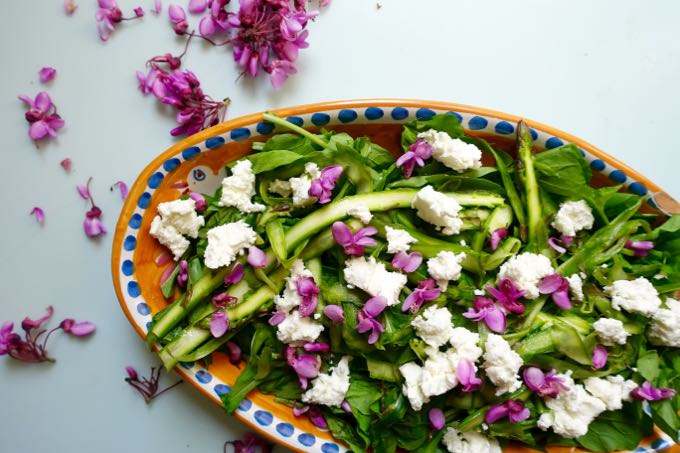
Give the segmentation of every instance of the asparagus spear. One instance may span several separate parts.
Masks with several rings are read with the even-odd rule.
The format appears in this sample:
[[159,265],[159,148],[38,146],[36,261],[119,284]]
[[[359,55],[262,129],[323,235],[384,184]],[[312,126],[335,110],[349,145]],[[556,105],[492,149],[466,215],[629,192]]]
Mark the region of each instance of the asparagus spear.
[[536,177],[534,166],[532,151],[532,147],[533,141],[531,137],[530,131],[525,122],[520,121],[517,128],[517,151],[519,159],[523,166],[523,174],[526,203],[528,217],[527,221],[528,235],[527,251],[538,253],[547,246],[547,242],[548,236],[546,227],[543,217],[539,186]]

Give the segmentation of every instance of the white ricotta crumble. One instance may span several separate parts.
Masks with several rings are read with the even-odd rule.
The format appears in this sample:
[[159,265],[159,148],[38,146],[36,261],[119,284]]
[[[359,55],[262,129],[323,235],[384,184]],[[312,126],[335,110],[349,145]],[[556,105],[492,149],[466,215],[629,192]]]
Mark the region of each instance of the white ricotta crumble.
[[199,229],[204,225],[204,217],[197,215],[195,208],[195,201],[191,199],[185,200],[177,200],[169,202],[160,203],[157,209],[159,214],[154,218],[150,227],[150,234],[171,251],[176,261],[185,253],[191,243],[184,236],[192,238],[197,238]]
[[479,296],[484,296],[486,294],[485,290],[481,289],[475,289],[473,292],[474,295]]
[[422,368],[422,379],[420,384],[423,394],[427,397],[441,395],[454,388],[458,385],[457,370],[458,358],[452,348],[443,353],[436,348],[428,347],[426,350],[427,357]]
[[311,186],[312,180],[320,177],[320,171],[318,166],[315,163],[309,162],[305,164],[305,170],[302,176],[290,178],[289,181],[293,196],[293,204],[298,207],[305,206],[315,203],[317,199],[308,193]]
[[559,232],[566,236],[574,236],[580,231],[585,229],[588,230],[592,228],[594,223],[594,218],[591,208],[585,200],[568,201],[561,204],[559,209],[553,220],[552,225]]
[[418,191],[411,204],[413,209],[417,209],[417,215],[424,220],[432,224],[445,235],[451,235],[458,234],[463,226],[463,222],[459,216],[459,212],[461,208],[460,204],[455,200],[442,193],[435,191],[431,186],[427,186]]
[[552,428],[555,433],[566,438],[575,438],[586,434],[590,423],[599,415],[606,410],[606,404],[601,400],[589,394],[581,384],[575,384],[571,376],[571,372],[569,371],[565,374],[556,375],[563,379],[563,383],[569,390],[561,392],[556,398],[545,398],[544,402],[551,411],[541,414],[537,424],[540,429],[545,430]]
[[455,327],[453,330],[449,341],[455,351],[458,359],[465,359],[475,364],[482,355],[482,350],[479,346],[480,337],[478,333],[473,332],[463,327]]
[[399,303],[399,295],[407,280],[406,275],[396,272],[387,271],[383,263],[378,263],[374,257],[366,258],[362,256],[348,259],[344,271],[344,277],[349,288],[357,287],[373,296],[381,296],[385,297],[389,306],[395,305]]
[[594,377],[587,378],[584,382],[585,389],[593,396],[599,399],[605,404],[608,411],[619,410],[623,407],[623,401],[631,401],[631,391],[638,386],[633,380],[626,380],[620,375],[614,376],[607,376],[606,379]]
[[496,394],[497,396],[514,391],[521,387],[522,383],[518,373],[523,363],[522,359],[516,352],[512,350],[509,344],[501,335],[489,334],[485,343],[484,362],[482,366],[485,369],[487,376],[496,387]]
[[251,198],[255,195],[255,176],[252,171],[252,162],[246,159],[237,162],[231,170],[231,176],[225,177],[222,182],[222,193],[218,206],[232,206],[245,213],[260,212],[266,209],[264,205],[252,202]]
[[408,232],[402,229],[393,228],[387,225],[385,229],[388,246],[387,253],[395,254],[401,251],[405,252],[409,250],[411,244],[417,242],[417,240],[411,236]]
[[478,432],[461,432],[454,428],[449,427],[443,437],[442,442],[450,453],[502,453],[501,447],[496,439],[488,437]]
[[452,316],[448,309],[444,308],[440,308],[435,305],[431,305],[426,309],[421,312],[421,314],[411,321],[411,325],[415,328],[416,335],[422,339],[429,346],[437,348],[447,343],[453,335],[453,331]]
[[465,142],[457,138],[453,138],[447,133],[431,129],[427,131],[419,133],[417,136],[432,146],[432,157],[446,166],[460,173],[466,170],[480,168],[482,153],[480,149],[476,146]]
[[429,398],[425,396],[420,386],[423,372],[421,367],[414,362],[409,362],[400,366],[399,369],[404,379],[402,390],[408,399],[412,408],[418,412],[424,404],[429,402]]
[[304,342],[314,342],[324,329],[323,325],[314,321],[311,317],[300,318],[298,310],[294,310],[290,313],[287,313],[284,320],[277,326],[277,338],[282,342],[287,344],[298,345]]
[[593,323],[593,327],[598,336],[605,345],[611,346],[615,344],[623,345],[627,342],[627,338],[630,334],[625,329],[622,321],[612,318],[601,318]]
[[668,298],[665,302],[667,308],[660,309],[654,314],[651,322],[648,328],[647,335],[652,344],[673,347],[680,347],[680,302],[674,299]]
[[244,253],[244,251],[255,243],[257,236],[253,229],[245,221],[241,220],[240,221],[229,223],[210,229],[207,234],[207,239],[208,243],[204,255],[204,261],[206,266],[211,269],[216,269],[220,267],[227,266],[235,260],[236,256]]
[[368,207],[364,204],[360,204],[355,206],[348,209],[347,211],[347,215],[351,216],[361,221],[362,223],[367,224],[372,220],[373,216]]
[[584,301],[583,285],[583,281],[582,277],[578,274],[574,274],[566,278],[569,284],[569,289],[571,293],[575,300],[580,301]]
[[539,295],[538,286],[542,278],[555,273],[550,260],[550,259],[543,255],[526,252],[521,254],[513,256],[504,263],[500,268],[497,279],[499,281],[506,278],[510,279],[518,288],[525,291],[524,297],[528,299],[536,299]]
[[275,179],[269,183],[268,191],[282,196],[283,197],[289,197],[292,192],[291,185],[289,181]]
[[448,286],[448,282],[458,280],[460,277],[462,269],[461,263],[465,259],[466,255],[465,253],[456,254],[449,251],[440,251],[435,257],[431,258],[427,261],[427,267],[429,275],[434,279],[435,279],[441,291],[445,291]]
[[350,385],[350,377],[349,364],[350,356],[343,356],[336,366],[327,374],[319,374],[316,378],[311,381],[311,388],[302,395],[302,401],[306,403],[317,404],[321,404],[333,407],[339,407],[344,400]]
[[278,311],[288,312],[299,305],[302,299],[302,297],[297,293],[296,282],[300,277],[309,277],[313,278],[313,274],[304,266],[304,262],[300,259],[296,259],[293,263],[290,270],[290,276],[286,278],[286,284],[281,294],[276,297],[275,302]]
[[656,289],[645,277],[640,277],[634,280],[617,280],[610,287],[605,287],[605,291],[612,297],[612,308],[620,311],[622,308],[628,312],[637,313],[650,318],[660,308],[661,302]]

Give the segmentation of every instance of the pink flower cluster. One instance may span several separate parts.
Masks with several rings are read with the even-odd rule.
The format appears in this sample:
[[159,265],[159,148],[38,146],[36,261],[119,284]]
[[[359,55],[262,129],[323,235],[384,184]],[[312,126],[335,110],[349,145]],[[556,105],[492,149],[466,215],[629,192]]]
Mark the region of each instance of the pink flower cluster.
[[[118,24],[126,20],[133,20],[144,16],[144,10],[140,7],[134,8],[134,16],[130,17],[123,17],[123,14],[121,10],[118,6],[116,0],[98,0],[98,4],[99,8],[95,15],[97,22],[99,36],[102,41],[107,41]],[[67,14],[69,14],[69,9],[66,9]]]
[[30,125],[28,133],[31,139],[35,141],[41,140],[47,137],[56,138],[58,130],[64,127],[64,121],[57,112],[57,108],[53,103],[48,93],[44,92],[39,92],[34,100],[24,94],[17,97],[26,104],[29,109],[25,114],[25,118]]

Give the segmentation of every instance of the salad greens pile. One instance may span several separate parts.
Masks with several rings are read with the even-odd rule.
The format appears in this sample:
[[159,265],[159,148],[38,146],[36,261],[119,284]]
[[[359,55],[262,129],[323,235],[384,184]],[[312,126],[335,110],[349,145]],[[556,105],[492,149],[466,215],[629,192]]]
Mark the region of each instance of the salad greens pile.
[[[426,121],[415,120],[404,125],[398,162],[391,152],[365,138],[323,129],[315,134],[268,113],[263,118],[288,131],[254,144],[249,160],[256,190],[251,200],[262,208],[248,213],[224,204],[222,190],[201,196],[204,223],[161,288],[171,303],[154,317],[147,338],[149,345],[160,345],[159,355],[168,371],[181,362],[209,361],[213,352],[221,350],[246,363],[231,392],[222,396],[224,409],[232,413],[252,389],[273,395],[298,416],[306,416],[357,452],[437,451],[490,452],[512,440],[540,450],[547,445],[576,446],[595,451],[633,450],[656,425],[676,441],[679,429],[680,389],[680,309],[671,296],[680,289],[680,216],[663,217],[640,210],[646,200],[617,186],[592,188],[590,167],[578,148],[570,144],[542,152],[534,151],[529,127],[520,122],[514,152],[493,147],[481,138],[467,135],[454,115],[438,115]],[[244,221],[256,237],[230,264],[213,270],[204,263],[213,228]],[[461,171],[453,171],[447,153],[480,151],[488,165],[473,164]],[[452,202],[430,203],[423,212],[413,206],[430,188]],[[298,201],[293,185],[306,180],[310,199]],[[395,229],[408,233],[407,244],[396,244]],[[447,235],[436,219],[445,219],[456,232]],[[463,353],[462,338],[473,338],[470,352]],[[387,303],[397,281],[396,304]],[[290,322],[297,331],[282,333]],[[368,275],[351,274],[351,266]],[[249,256],[260,251],[256,264]]]

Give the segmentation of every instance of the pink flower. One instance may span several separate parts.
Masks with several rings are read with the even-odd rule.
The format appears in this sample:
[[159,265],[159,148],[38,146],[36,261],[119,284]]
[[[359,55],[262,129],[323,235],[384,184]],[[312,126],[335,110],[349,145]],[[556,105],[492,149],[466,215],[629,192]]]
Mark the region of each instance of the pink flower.
[[83,199],[91,201],[91,209],[86,212],[86,217],[83,223],[84,233],[91,238],[96,237],[107,232],[106,228],[101,221],[102,210],[96,206],[90,192],[90,185],[93,177],[90,177],[85,185],[77,185],[76,187],[79,194]]
[[150,378],[143,377],[140,379],[136,370],[133,367],[129,366],[125,368],[128,377],[124,380],[139,393],[144,399],[147,404],[164,393],[182,383],[184,381],[180,380],[160,391],[158,391],[160,375],[162,367],[151,367]]
[[195,203],[195,208],[197,212],[202,213],[206,208],[206,203],[205,199],[202,194],[193,191],[189,192],[189,198],[191,198]]
[[60,166],[67,172],[70,172],[72,168],[72,160],[69,158],[65,158],[60,162]]
[[290,75],[293,75],[297,73],[297,70],[295,66],[291,61],[285,60],[276,60],[271,63],[269,67],[270,79],[272,85],[274,89],[280,89],[286,81]]
[[491,331],[498,333],[503,333],[506,329],[506,316],[502,309],[489,298],[477,296],[474,301],[474,308],[470,308],[463,316],[476,322],[484,321]]
[[226,441],[223,448],[224,452],[228,451],[227,446],[232,445],[234,453],[254,453],[259,450],[262,453],[270,453],[272,450],[272,445],[265,440],[252,433],[245,433],[242,440]]
[[430,144],[421,139],[417,139],[413,144],[409,146],[408,151],[398,158],[396,162],[397,168],[402,167],[403,174],[407,178],[411,177],[412,174],[416,165],[422,168],[425,164],[425,161],[431,157],[432,153],[432,148]]
[[186,14],[183,8],[177,5],[171,4],[168,10],[169,16],[174,32],[178,35],[182,35],[186,33],[188,29],[188,23],[186,19]]
[[446,422],[445,416],[442,410],[438,408],[433,408],[428,411],[428,416],[430,423],[435,430],[441,430],[444,426]]
[[224,283],[227,286],[236,284],[236,283],[240,282],[243,277],[245,268],[241,263],[236,263],[232,268],[230,272],[225,276]]
[[309,190],[309,195],[318,198],[320,204],[325,204],[331,201],[332,195],[332,191],[335,187],[337,181],[343,173],[343,167],[338,165],[325,167],[321,170],[319,178],[312,180]]
[[120,195],[123,200],[127,197],[128,193],[128,188],[125,182],[121,181],[118,181],[111,186],[110,190],[113,191],[115,187],[119,189]]
[[51,81],[55,78],[56,74],[56,69],[55,69],[51,67],[44,67],[40,69],[39,74],[39,78],[41,83],[47,83]]
[[648,256],[650,250],[654,249],[654,242],[650,241],[632,241],[628,240],[625,244],[625,248],[634,252],[634,256],[639,257],[643,257]]
[[508,228],[500,228],[493,231],[490,237],[490,246],[491,250],[495,251],[498,247],[500,243],[503,238],[507,237],[508,233]]
[[306,414],[312,423],[319,428],[324,429],[328,429],[328,425],[320,410],[318,406],[304,406],[298,407],[296,402],[295,402],[292,409],[293,413],[296,418]]
[[423,260],[422,254],[418,252],[407,253],[403,251],[400,251],[396,254],[395,254],[392,260],[392,267],[395,269],[402,270],[408,273],[415,272],[421,264]]
[[211,302],[215,308],[223,308],[227,306],[231,306],[235,304],[238,300],[237,298],[228,294],[229,293],[225,291],[216,295],[211,298]]
[[34,216],[37,222],[41,225],[43,225],[45,220],[45,215],[43,209],[39,207],[34,207],[29,214]]
[[6,355],[10,353],[16,346],[21,340],[19,335],[13,332],[14,323],[10,321],[6,321],[0,328],[0,355]]
[[674,389],[668,388],[657,388],[653,387],[649,381],[645,381],[642,385],[634,389],[631,393],[632,396],[639,400],[654,401],[671,398],[675,396],[676,392]]
[[317,377],[320,369],[321,362],[318,356],[309,354],[304,354],[296,355],[295,349],[291,347],[286,347],[286,359],[288,364],[293,368],[297,375],[302,389],[307,389],[308,385],[308,380]]
[[282,311],[277,311],[272,315],[268,321],[269,325],[274,326],[275,326],[279,324],[284,321],[286,317],[286,313]]
[[144,16],[144,12],[143,8],[138,6],[139,7],[134,8],[133,11],[135,15],[135,17],[140,18]]
[[[189,277],[188,272],[188,264],[186,260],[181,260],[179,264],[179,271],[176,280],[178,286],[184,289],[187,285]],[[217,297],[219,296],[214,296]]]
[[510,423],[517,423],[527,419],[530,417],[530,413],[529,409],[525,407],[523,400],[509,400],[504,403],[492,406],[487,412],[485,416],[485,423],[490,424],[508,416]]
[[188,9],[189,12],[193,14],[201,14],[205,12],[208,6],[208,4],[207,0],[189,0]]
[[485,289],[492,295],[497,302],[501,303],[509,313],[522,314],[525,310],[525,306],[517,300],[525,294],[525,290],[519,290],[511,280],[506,278],[498,282],[498,287],[497,289],[490,285],[486,285]]
[[[218,32],[224,32],[228,30],[233,26],[232,22],[236,15],[225,12],[225,7],[229,0],[212,0],[210,3],[210,8],[209,15],[203,17],[199,24],[199,33],[204,37],[209,37]],[[234,25],[238,26],[238,22]]]
[[366,301],[363,308],[359,312],[357,315],[357,319],[358,323],[356,328],[358,333],[365,333],[370,331],[368,339],[368,344],[372,344],[376,343],[384,329],[383,325],[375,319],[378,316],[384,311],[387,305],[386,299],[382,296],[374,296]]
[[474,392],[481,386],[482,380],[475,375],[476,370],[473,363],[466,359],[460,359],[457,365],[456,374],[459,381],[463,388],[462,387],[463,392]]
[[569,281],[558,274],[554,274],[546,276],[542,279],[538,287],[540,294],[550,294],[553,301],[556,305],[562,309],[567,310],[572,308],[571,302],[568,291],[569,291]]
[[328,317],[332,321],[336,323],[341,323],[345,321],[344,312],[343,308],[340,305],[330,304],[325,306],[323,312],[327,318]]
[[217,311],[212,314],[210,325],[210,331],[212,336],[216,338],[222,337],[229,329],[229,319],[224,311]]
[[563,391],[569,390],[567,386],[563,384],[563,378],[556,376],[556,370],[552,369],[547,373],[536,367],[525,367],[523,374],[523,378],[525,383],[529,389],[535,392],[541,397],[548,397],[555,398]]
[[64,332],[73,336],[80,337],[84,336],[88,336],[95,332],[96,328],[95,324],[90,322],[77,322],[73,319],[67,318],[61,322],[60,326]]
[[154,0],[154,6],[152,10],[155,14],[160,14],[162,11],[162,1],[160,0]]
[[237,365],[241,362],[242,358],[242,352],[240,347],[236,343],[229,341],[226,345],[228,350],[228,354],[230,363]]
[[318,303],[319,288],[312,277],[300,277],[295,281],[296,291],[302,298],[299,305],[299,313],[300,317],[310,317],[314,312]]
[[98,0],[99,8],[95,16],[98,23],[98,30],[101,41],[107,41],[114,30],[115,32],[115,24],[119,23],[123,20],[122,13],[115,0]]
[[30,123],[29,132],[30,138],[35,141],[48,137],[56,138],[58,130],[64,127],[64,121],[57,113],[57,111],[49,95],[45,92],[39,92],[34,100],[27,96],[21,95],[17,97],[30,108],[25,114],[26,120]]
[[594,349],[592,356],[593,369],[595,370],[604,368],[606,366],[608,359],[608,352],[606,348],[602,345],[597,344]]
[[358,230],[356,234],[353,234],[350,229],[345,223],[337,221],[332,226],[332,235],[336,243],[342,246],[345,253],[349,255],[360,256],[364,254],[366,246],[372,246],[376,244],[376,240],[371,237],[377,233],[377,228],[370,226]]
[[562,254],[566,252],[568,247],[570,247],[574,240],[574,236],[567,236],[563,235],[559,238],[553,237],[548,238],[548,245],[559,253]]
[[421,281],[416,289],[414,289],[410,295],[405,299],[400,310],[405,311],[410,310],[412,313],[416,313],[420,308],[424,302],[433,300],[441,295],[441,291],[438,287],[434,279],[427,279]]
[[308,343],[305,343],[303,347],[304,350],[310,352],[316,352],[325,353],[330,351],[330,344],[326,342],[312,342]]
[[76,5],[74,0],[64,0],[64,10],[66,14],[70,16],[73,15],[77,8],[77,5]]
[[268,264],[267,257],[265,252],[259,248],[255,246],[251,246],[248,250],[248,254],[247,261],[252,267],[258,269],[265,268]]
[[35,320],[28,317],[29,316],[25,317],[21,324],[23,331],[29,332],[35,329],[39,329],[46,323],[51,319],[54,313],[54,310],[52,306],[48,306],[45,315]]

